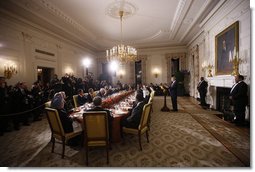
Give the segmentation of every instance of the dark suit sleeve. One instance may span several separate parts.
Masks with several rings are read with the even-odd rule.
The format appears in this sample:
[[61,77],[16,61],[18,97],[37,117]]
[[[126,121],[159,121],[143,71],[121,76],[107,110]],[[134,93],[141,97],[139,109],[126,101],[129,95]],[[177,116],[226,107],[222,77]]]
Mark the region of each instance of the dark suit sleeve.
[[245,100],[247,97],[247,93],[248,87],[246,83],[241,83],[236,86],[238,88],[234,88],[236,89],[236,91],[232,91],[235,93],[231,96],[233,96],[233,99],[241,99]]
[[133,109],[131,114],[127,119],[128,122],[132,122],[138,124],[140,123],[140,121],[143,110],[144,103],[141,103]]
[[65,132],[66,133],[73,132],[73,124],[72,126],[73,121],[72,118],[69,117],[65,110],[58,110],[59,115],[63,128]]

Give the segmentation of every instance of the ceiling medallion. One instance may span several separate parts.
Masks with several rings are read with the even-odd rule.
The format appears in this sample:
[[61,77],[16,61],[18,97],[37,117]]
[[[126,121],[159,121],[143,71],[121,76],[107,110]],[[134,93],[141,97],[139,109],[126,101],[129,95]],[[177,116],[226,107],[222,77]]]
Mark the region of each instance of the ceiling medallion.
[[121,1],[116,1],[112,3],[107,6],[106,11],[106,15],[107,15],[113,18],[118,19],[120,18],[119,11],[120,13],[120,10],[124,12],[123,14],[123,18],[127,18],[131,16],[135,15],[138,9],[138,8],[134,6],[136,5],[129,3],[131,2]]

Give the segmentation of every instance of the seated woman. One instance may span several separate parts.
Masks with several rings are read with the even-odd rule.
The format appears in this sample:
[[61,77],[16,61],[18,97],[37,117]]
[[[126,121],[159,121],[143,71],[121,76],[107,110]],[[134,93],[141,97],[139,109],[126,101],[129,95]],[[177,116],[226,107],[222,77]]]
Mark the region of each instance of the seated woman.
[[78,92],[78,105],[81,106],[85,104],[87,100],[86,95],[85,97],[84,93],[82,89],[79,89]]

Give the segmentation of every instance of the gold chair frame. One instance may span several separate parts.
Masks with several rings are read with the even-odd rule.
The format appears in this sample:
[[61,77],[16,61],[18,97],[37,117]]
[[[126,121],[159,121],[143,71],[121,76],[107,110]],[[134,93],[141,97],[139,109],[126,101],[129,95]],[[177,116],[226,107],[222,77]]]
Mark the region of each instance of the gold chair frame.
[[146,133],[147,143],[149,143],[149,132],[148,134],[149,128],[149,122],[148,122],[151,111],[151,109],[152,103],[147,103],[149,104],[145,104],[143,108],[143,112],[141,118],[140,123],[138,127],[138,129],[123,127],[122,129],[123,133],[133,134],[138,135],[140,149],[142,152],[141,135],[145,133]]
[[73,99],[75,108],[79,107],[78,100],[78,95],[73,95]]
[[98,146],[102,147],[106,147],[107,159],[107,164],[109,164],[109,148],[110,144],[109,139],[108,120],[107,113],[106,111],[88,111],[83,114],[84,134],[84,143],[86,154],[86,164],[88,167],[88,155],[89,147],[98,147]]
[[65,154],[65,145],[69,139],[70,139],[82,133],[82,131],[78,131],[67,133],[65,133],[63,127],[57,110],[52,108],[48,108],[46,107],[45,109],[47,113],[47,117],[51,130],[52,133],[51,138],[51,142],[53,143],[52,148],[52,154],[54,151],[55,143],[55,139],[61,140],[62,142],[62,158],[64,158]]

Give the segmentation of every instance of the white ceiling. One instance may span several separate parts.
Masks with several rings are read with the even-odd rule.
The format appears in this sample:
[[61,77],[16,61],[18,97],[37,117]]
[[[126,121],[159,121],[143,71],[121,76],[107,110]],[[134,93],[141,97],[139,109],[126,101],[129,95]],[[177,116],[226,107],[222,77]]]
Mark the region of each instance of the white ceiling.
[[123,43],[132,45],[137,48],[149,48],[167,46],[186,45],[199,31],[199,25],[220,0],[127,0],[53,0],[5,0],[0,2],[1,8],[37,24],[71,40],[81,45],[94,51],[103,51],[120,42],[120,19],[111,17],[108,13],[111,8],[110,13],[116,12],[118,5],[121,5],[126,12],[130,13],[130,16],[124,17],[123,24]]

